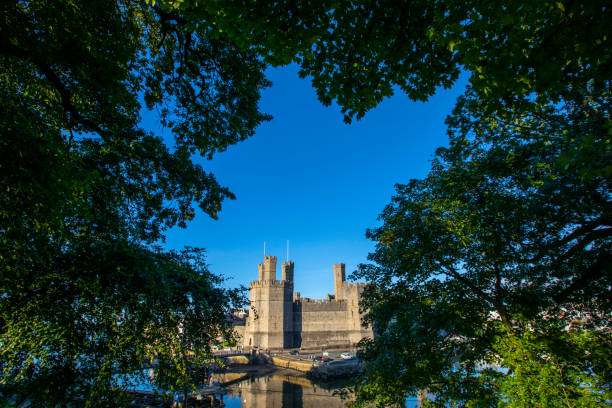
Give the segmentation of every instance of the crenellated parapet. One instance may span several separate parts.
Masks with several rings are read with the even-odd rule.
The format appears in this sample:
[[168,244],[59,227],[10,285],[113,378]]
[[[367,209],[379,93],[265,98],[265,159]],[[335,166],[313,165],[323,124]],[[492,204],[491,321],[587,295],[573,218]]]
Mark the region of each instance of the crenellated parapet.
[[343,299],[338,300],[336,299],[318,299],[304,298],[300,298],[295,300],[297,302],[316,304],[332,304],[345,303],[347,302]]
[[256,281],[251,281],[250,284],[250,288],[259,288],[280,287],[291,287],[293,286],[293,282],[282,281],[276,280],[258,280]]
[[345,281],[340,284],[336,287],[336,299],[347,299],[356,302],[361,295],[365,289],[367,283],[358,282],[356,283],[349,283]]
[[342,286],[350,290],[364,290],[367,285],[367,283],[362,282],[358,282],[352,283],[344,282]]

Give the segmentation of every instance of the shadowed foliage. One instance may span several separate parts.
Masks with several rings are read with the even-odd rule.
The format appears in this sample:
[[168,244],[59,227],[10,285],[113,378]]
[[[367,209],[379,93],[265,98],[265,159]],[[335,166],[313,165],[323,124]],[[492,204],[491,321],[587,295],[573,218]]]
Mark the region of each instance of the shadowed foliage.
[[[166,253],[151,247],[169,226],[186,224],[195,215],[194,204],[215,218],[222,200],[233,195],[190,158],[197,153],[207,158],[253,134],[255,126],[270,118],[257,109],[265,65],[300,64],[301,75],[311,77],[322,104],[338,103],[349,123],[400,89],[413,100],[425,100],[440,87],[450,87],[464,70],[471,84],[448,120],[450,145],[438,151],[428,177],[403,184],[381,216],[382,226],[367,233],[378,245],[356,276],[372,281],[362,305],[378,336],[362,345],[367,375],[358,389],[359,401],[401,405],[406,394],[428,388],[438,406],[601,406],[610,396],[610,178],[612,171],[610,103],[610,8],[605,1],[330,1],[120,1],[73,1],[4,2],[0,7],[1,156],[0,195],[0,340],[3,395],[28,396],[33,404],[51,405],[85,395],[85,405],[114,405],[120,396],[113,373],[137,371],[152,355],[163,358],[177,375],[170,382],[181,389],[190,383],[185,352],[226,329],[221,318],[229,304],[216,301],[233,294],[218,288],[218,281],[207,272],[200,252]],[[153,109],[174,138],[174,145],[139,126],[141,108]]]
[[[210,158],[213,154],[252,135],[257,125],[270,118],[257,109],[260,92],[268,84],[263,75],[264,66],[253,52],[240,50],[230,39],[207,37],[206,28],[178,14],[168,14],[144,1],[56,1],[12,2],[0,5],[0,131],[0,191],[0,394],[36,406],[54,406],[80,400],[85,406],[115,406],[123,400],[121,374],[138,373],[150,361],[174,367],[163,380],[166,387],[182,389],[193,382],[186,367],[206,357],[210,341],[221,335],[229,336],[226,315],[239,301],[238,292],[221,288],[221,279],[207,271],[203,251],[165,252],[151,245],[163,238],[163,231],[175,225],[183,226],[195,216],[195,205],[215,219],[225,198],[234,196],[191,158],[195,153]],[[140,115],[143,108],[153,110],[174,139],[172,143],[140,127]]]

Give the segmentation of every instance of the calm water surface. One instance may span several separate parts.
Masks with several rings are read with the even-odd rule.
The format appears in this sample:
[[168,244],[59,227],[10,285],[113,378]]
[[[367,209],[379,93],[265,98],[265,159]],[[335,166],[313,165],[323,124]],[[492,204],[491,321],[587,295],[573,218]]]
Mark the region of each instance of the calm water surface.
[[[336,392],[339,388],[339,384],[320,385],[312,382],[306,378],[273,375],[251,378],[225,387],[227,394],[222,398],[227,408],[311,408],[318,407],[343,408],[351,398],[343,400]],[[416,400],[408,399],[406,408],[416,408],[418,405]]]

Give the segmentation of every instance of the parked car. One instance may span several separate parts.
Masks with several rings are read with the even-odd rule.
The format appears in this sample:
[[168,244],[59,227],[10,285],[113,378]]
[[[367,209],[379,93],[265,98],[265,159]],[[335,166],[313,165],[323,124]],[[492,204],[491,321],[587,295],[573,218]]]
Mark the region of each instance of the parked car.
[[355,358],[354,356],[349,353],[344,352],[346,353],[341,353],[340,357],[344,360],[350,360]]
[[292,350],[287,353],[290,355],[297,355],[300,353],[296,350]]

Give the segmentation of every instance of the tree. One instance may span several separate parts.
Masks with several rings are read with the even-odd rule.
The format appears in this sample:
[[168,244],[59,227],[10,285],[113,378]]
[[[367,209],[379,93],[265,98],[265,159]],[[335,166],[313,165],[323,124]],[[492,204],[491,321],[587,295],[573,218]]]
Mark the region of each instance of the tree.
[[[368,364],[366,383],[360,390],[361,399],[402,405],[405,393],[428,388],[438,396],[437,403],[477,401],[486,406],[502,402],[514,379],[522,382],[521,372],[536,373],[542,385],[557,383],[550,391],[569,390],[569,401],[585,401],[576,396],[586,389],[580,379],[590,376],[590,401],[597,404],[609,390],[609,355],[605,346],[609,333],[609,317],[610,173],[610,54],[610,9],[604,1],[411,2],[357,1],[339,2],[311,1],[300,7],[291,2],[243,2],[227,9],[212,1],[205,8],[192,1],[165,4],[210,21],[238,44],[257,52],[270,64],[300,63],[302,76],[310,76],[323,104],[339,103],[347,121],[358,118],[399,89],[415,100],[425,100],[440,87],[451,87],[462,70],[470,73],[470,88],[450,119],[451,146],[441,151],[429,177],[399,187],[397,196],[381,217],[384,225],[368,234],[380,244],[370,258],[376,264],[364,266],[355,276],[375,282],[366,293],[363,305],[379,336],[365,345],[364,356]],[[515,345],[516,354],[548,356],[536,369],[525,370],[502,347]],[[492,361],[513,371],[510,377],[501,377],[499,370],[478,370],[480,361]],[[585,325],[578,333],[567,334],[574,317]],[[582,361],[568,349],[599,356]],[[565,372],[560,381],[550,381],[552,368]]]
[[[0,7],[0,87],[1,91],[0,194],[0,394],[41,407],[81,401],[88,406],[116,406],[122,399],[121,374],[136,374],[155,357],[161,364],[175,355],[168,351],[180,336],[184,345],[207,353],[210,340],[228,333],[227,313],[237,299],[235,292],[220,287],[221,280],[207,271],[202,251],[165,252],[151,245],[163,238],[164,230],[174,225],[184,226],[195,215],[194,204],[215,219],[223,199],[234,196],[190,157],[196,153],[208,158],[253,134],[256,125],[270,118],[257,108],[260,91],[269,84],[263,76],[264,66],[253,52],[241,50],[228,39],[207,37],[207,26],[141,1],[38,1],[34,2],[4,2]],[[140,127],[141,108],[156,110],[175,141],[171,149],[163,138]]]
[[[401,403],[405,395],[425,388],[437,398],[432,406],[499,406],[603,406],[611,393],[612,357],[609,347],[612,316],[610,301],[612,226],[612,211],[609,157],[610,135],[603,124],[610,123],[610,89],[589,87],[588,104],[549,104],[534,111],[506,110],[503,115],[492,116],[475,93],[468,90],[448,119],[450,147],[438,149],[429,176],[397,187],[397,194],[381,215],[382,226],[367,233],[378,245],[369,258],[374,264],[362,265],[356,275],[374,283],[365,292],[362,307],[370,312],[366,320],[375,328],[375,340],[364,343],[364,356],[368,364],[366,380],[361,389],[361,397],[383,403]],[[577,150],[592,157],[592,162],[572,160]],[[532,393],[522,401],[519,392]],[[555,400],[544,396],[557,395]]]
[[[446,398],[460,404],[471,399],[487,406],[512,400],[502,397],[512,384],[527,384],[519,372],[538,373],[542,385],[553,384],[546,370],[558,369],[566,373],[553,393],[567,388],[577,404],[576,395],[588,389],[580,379],[590,375],[590,402],[597,404],[609,390],[609,354],[604,344],[609,340],[609,308],[610,158],[610,44],[607,28],[612,20],[609,6],[602,1],[415,2],[365,1],[331,2],[309,1],[308,10],[320,10],[318,19],[288,2],[274,3],[274,9],[263,6],[253,19],[238,8],[211,18],[237,42],[262,51],[264,60],[273,64],[292,60],[301,64],[301,75],[310,76],[323,104],[339,103],[348,122],[361,116],[399,88],[414,100],[426,100],[439,86],[450,87],[463,69],[470,74],[470,89],[450,120],[451,148],[440,151],[429,178],[398,186],[398,194],[382,215],[383,226],[368,235],[380,244],[370,258],[376,264],[363,266],[356,276],[373,281],[363,305],[379,336],[364,348],[369,373],[360,397],[382,403],[402,404],[405,393],[428,387],[437,394],[440,405]],[[526,370],[501,347],[515,345],[516,354],[551,357],[535,364],[542,368]],[[501,362],[514,373],[504,380],[495,369],[476,373],[479,361]],[[574,337],[569,328],[574,318],[586,325]],[[590,357],[581,362],[571,348],[602,359],[603,364]],[[454,363],[464,364],[455,372]],[[228,21],[242,22],[230,27]],[[547,336],[557,340],[544,343]]]
[[450,87],[457,79],[462,70],[469,72],[473,89],[496,107],[525,102],[525,98],[537,94],[539,100],[575,99],[582,86],[593,79],[605,80],[609,77],[610,55],[609,23],[611,10],[605,0],[572,1],[522,1],[486,2],[478,0],[456,1],[449,0],[439,1],[349,0],[345,1],[313,0],[296,3],[292,1],[242,1],[236,2],[208,1],[186,0],[181,2],[161,1],[160,6],[170,10],[179,10],[202,21],[208,21],[217,33],[228,37],[243,48],[255,51],[267,62],[273,65],[282,65],[293,61],[301,65],[301,76],[310,76],[320,99],[326,106],[334,101],[342,108],[346,121],[361,117],[384,99],[400,89],[414,100],[424,100],[435,93],[438,87]]
[[[206,158],[249,136],[267,116],[256,109],[266,64],[300,63],[302,76],[311,76],[322,103],[339,103],[347,121],[361,116],[399,88],[412,99],[424,100],[440,86],[450,87],[463,69],[469,72],[472,88],[449,123],[457,135],[448,150],[442,150],[429,178],[400,187],[395,203],[383,215],[384,226],[370,235],[381,242],[372,259],[379,264],[362,268],[361,275],[374,281],[364,304],[379,335],[366,349],[369,383],[361,389],[363,398],[378,388],[379,401],[400,401],[402,392],[425,386],[459,401],[468,389],[474,398],[495,400],[489,390],[504,390],[495,374],[471,376],[477,360],[487,353],[503,358],[499,344],[514,345],[528,355],[531,351],[521,327],[532,327],[541,316],[555,316],[556,338],[563,338],[559,307],[606,321],[610,306],[605,302],[609,245],[610,120],[609,115],[610,9],[604,1],[460,2],[333,1],[279,2],[117,1],[65,1],[11,2],[0,5],[1,119],[3,161],[0,170],[0,270],[2,367],[4,378],[22,375],[7,392],[25,395],[42,384],[49,405],[76,396],[108,395],[113,386],[108,367],[138,367],[148,357],[141,343],[127,341],[119,353],[111,340],[121,339],[135,317],[123,303],[137,292],[144,299],[155,298],[156,291],[138,290],[141,280],[164,280],[170,269],[187,270],[177,255],[161,254],[150,247],[172,225],[183,225],[194,216],[193,202],[214,218],[230,192],[190,159],[196,152]],[[175,339],[177,318],[164,326],[157,316],[183,316],[189,288],[181,274],[170,274],[167,296],[173,304],[153,303],[148,323]],[[156,110],[176,141],[171,150],[163,139],[139,127],[141,105]],[[87,348],[93,332],[108,340],[94,352]],[[455,358],[467,363],[462,371],[452,372],[449,365]],[[605,369],[594,365],[593,372],[608,379]],[[516,255],[517,245],[534,259]],[[589,336],[605,326],[595,322]],[[573,344],[592,344],[570,336]],[[607,354],[588,345],[587,352]],[[396,311],[421,318],[402,318]],[[538,326],[535,334],[549,333]]]

